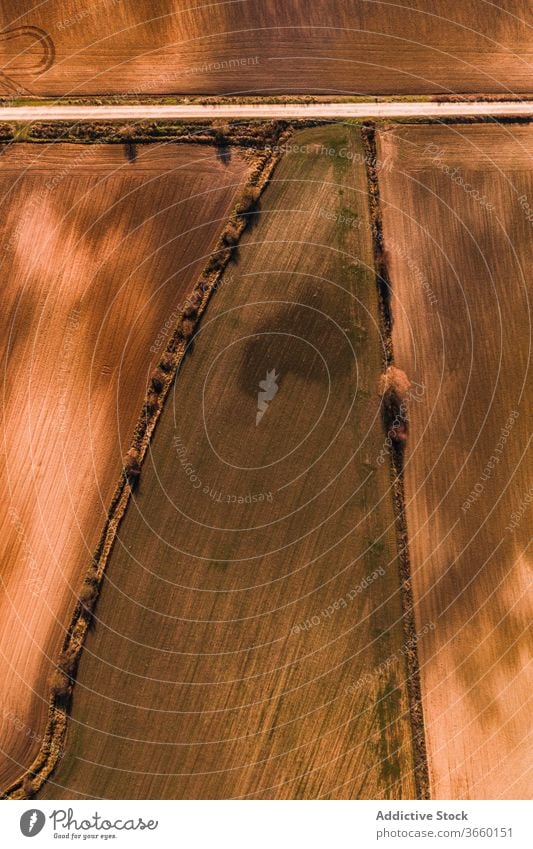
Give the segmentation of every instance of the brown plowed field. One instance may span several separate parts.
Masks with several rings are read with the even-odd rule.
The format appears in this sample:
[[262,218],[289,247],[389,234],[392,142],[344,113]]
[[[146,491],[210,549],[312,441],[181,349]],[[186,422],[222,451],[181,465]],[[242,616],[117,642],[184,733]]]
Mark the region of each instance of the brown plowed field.
[[365,172],[358,131],[340,126],[299,132],[262,198],[259,218],[240,243],[238,261],[228,267],[169,397],[110,559],[93,631],[89,634],[79,667],[65,756],[42,792],[43,797],[166,798],[412,798],[415,793],[393,510],[377,393],[381,354]]
[[121,456],[128,444],[143,401],[150,364],[158,358],[161,330],[175,321],[175,311],[191,287],[248,166],[237,153],[223,165],[212,147],[187,145],[150,146],[128,151],[122,146],[16,145],[6,148],[0,158],[1,234],[0,238],[2,377],[2,498],[1,507],[0,678],[2,685],[0,788],[26,768],[38,749],[46,717],[50,663],[57,660],[64,629],[70,621],[75,595],[100,534],[121,466]]
[[307,0],[253,0],[192,4],[187,0],[93,0],[82,5],[72,0],[52,0],[37,5],[31,0],[4,0],[0,13],[0,43],[1,91],[7,95],[122,94],[267,94],[271,93],[356,94],[447,94],[451,92],[531,93],[531,7],[527,0],[501,0],[497,4],[476,0],[451,3],[446,0],[408,0],[401,4],[355,0],[329,0],[320,3]]
[[391,157],[391,168],[380,177],[386,247],[393,288],[394,342],[397,364],[419,383],[418,400],[411,403],[411,433],[405,480],[413,582],[418,625],[431,620],[436,625],[419,647],[425,722],[433,797],[440,798],[529,798],[531,786],[527,775],[532,753],[530,741],[532,679],[527,666],[531,658],[531,548],[531,460],[527,458],[531,427],[531,268],[533,260],[533,131],[530,127],[456,126],[393,129],[380,134],[380,156]]

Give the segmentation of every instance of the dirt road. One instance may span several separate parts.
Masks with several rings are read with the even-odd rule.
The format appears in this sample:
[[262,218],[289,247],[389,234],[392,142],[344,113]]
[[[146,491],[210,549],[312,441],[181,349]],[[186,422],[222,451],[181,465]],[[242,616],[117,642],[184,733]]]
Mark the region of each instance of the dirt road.
[[137,105],[37,106],[9,106],[0,109],[0,120],[29,122],[43,120],[138,120],[213,119],[217,118],[268,119],[276,118],[295,119],[318,118],[344,119],[369,118],[436,117],[467,117],[488,115],[496,117],[514,117],[533,116],[533,102],[483,102],[461,103],[417,102],[383,102],[347,103],[270,104],[266,103],[248,104],[178,104],[174,105],[148,104]]

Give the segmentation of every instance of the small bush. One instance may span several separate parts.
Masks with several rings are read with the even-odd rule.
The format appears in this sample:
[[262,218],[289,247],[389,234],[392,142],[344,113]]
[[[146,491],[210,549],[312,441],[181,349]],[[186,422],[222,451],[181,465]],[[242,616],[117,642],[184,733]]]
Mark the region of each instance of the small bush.
[[197,308],[201,305],[203,298],[203,289],[196,288],[193,292],[189,300],[191,305]]
[[34,777],[29,775],[25,775],[22,781],[22,785],[21,789],[25,799],[32,799],[36,791],[34,781]]
[[173,357],[170,352],[166,352],[161,359],[159,367],[165,372],[170,372],[173,367]]
[[90,586],[99,586],[99,581],[97,573],[97,564],[93,564],[91,568],[91,572],[86,576],[84,583]]
[[228,255],[227,250],[219,250],[213,253],[208,261],[206,268],[206,274],[209,276],[224,270]]
[[213,131],[214,141],[217,146],[222,146],[227,144],[227,140],[230,135],[231,131],[229,124],[222,124],[224,125],[214,127]]
[[242,215],[252,210],[255,206],[260,196],[260,188],[252,186],[246,186],[243,190],[236,207],[238,214]]
[[72,646],[70,646],[63,650],[60,656],[58,667],[69,679],[73,679],[74,677],[78,660],[76,648]]
[[79,601],[82,607],[90,611],[93,607],[98,596],[98,585],[94,582],[86,580],[83,584],[79,596]]
[[400,446],[404,445],[407,441],[408,435],[408,426],[407,421],[395,421],[389,429],[387,434],[395,445]]
[[134,468],[139,466],[139,462],[140,456],[139,452],[137,448],[130,448],[127,453],[125,457],[125,464],[124,462],[125,467],[130,466],[134,467]]
[[121,138],[128,139],[132,138],[135,134],[135,126],[130,123],[121,126],[118,130],[118,134]]
[[400,445],[406,442],[408,434],[408,411],[407,406],[409,391],[412,385],[404,371],[390,365],[381,377],[380,384],[380,393],[382,397],[382,407],[384,424],[388,435],[395,444]]
[[380,394],[384,397],[388,394],[394,394],[402,400],[406,399],[412,386],[411,382],[404,371],[391,364],[380,378]]
[[52,695],[55,701],[64,706],[69,701],[71,690],[71,680],[60,668],[56,668],[50,679]]

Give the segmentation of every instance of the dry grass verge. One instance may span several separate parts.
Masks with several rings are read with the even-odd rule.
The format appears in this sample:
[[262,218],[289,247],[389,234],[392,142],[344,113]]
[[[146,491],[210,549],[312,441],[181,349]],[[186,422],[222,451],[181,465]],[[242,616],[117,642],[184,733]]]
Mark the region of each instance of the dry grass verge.
[[418,644],[425,726],[432,795],[437,799],[528,798],[532,789],[523,765],[531,719],[528,701],[532,687],[530,666],[531,580],[531,528],[525,513],[531,479],[530,425],[531,369],[531,289],[529,270],[533,261],[532,225],[527,202],[533,195],[533,130],[527,127],[487,125],[456,128],[419,126],[378,133],[378,157],[391,163],[388,172],[379,174],[385,242],[393,241],[388,259],[396,308],[393,335],[394,354],[424,392],[410,407],[410,446],[404,470],[411,570],[418,632],[428,623],[436,624]]

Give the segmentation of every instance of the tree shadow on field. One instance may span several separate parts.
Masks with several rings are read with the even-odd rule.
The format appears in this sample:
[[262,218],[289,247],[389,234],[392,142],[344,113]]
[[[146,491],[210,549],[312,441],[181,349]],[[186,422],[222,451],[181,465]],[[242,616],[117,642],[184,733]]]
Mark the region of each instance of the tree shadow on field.
[[232,150],[230,145],[226,142],[221,142],[215,145],[215,150],[216,156],[219,162],[227,167],[231,163],[232,155]]
[[270,306],[271,314],[266,318],[260,320],[252,331],[253,335],[246,343],[238,378],[241,389],[250,397],[256,398],[260,381],[264,380],[267,372],[275,370],[280,388],[289,373],[309,383],[331,383],[332,390],[339,377],[347,373],[352,367],[353,353],[348,340],[328,318],[327,311],[321,312],[318,299],[312,301],[312,310],[302,304]]

